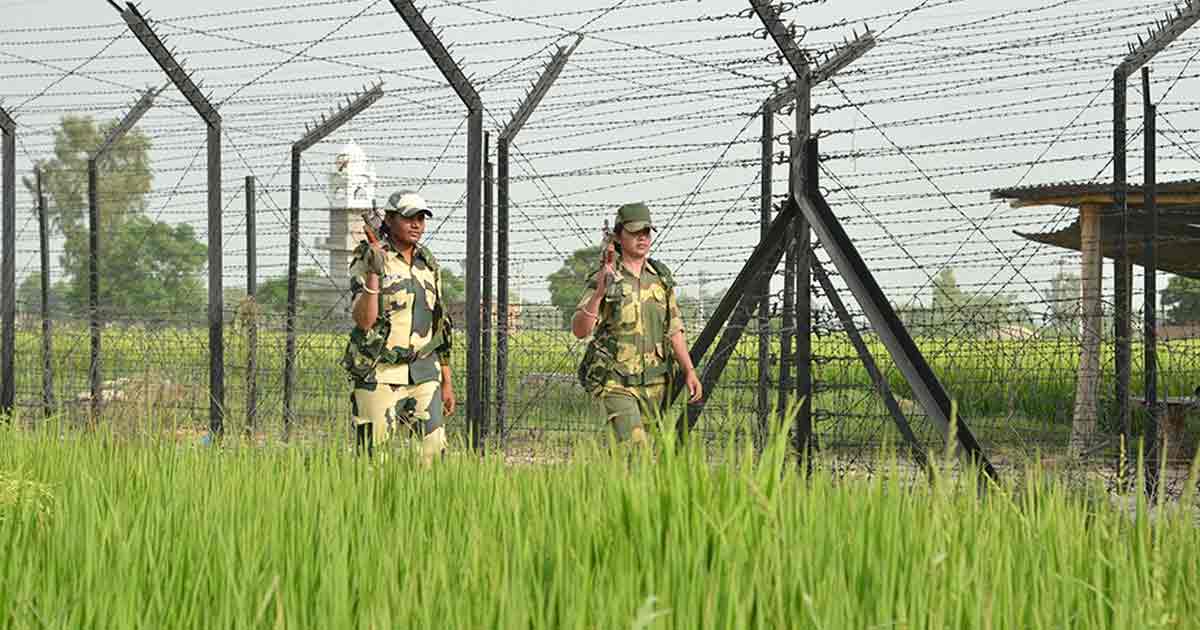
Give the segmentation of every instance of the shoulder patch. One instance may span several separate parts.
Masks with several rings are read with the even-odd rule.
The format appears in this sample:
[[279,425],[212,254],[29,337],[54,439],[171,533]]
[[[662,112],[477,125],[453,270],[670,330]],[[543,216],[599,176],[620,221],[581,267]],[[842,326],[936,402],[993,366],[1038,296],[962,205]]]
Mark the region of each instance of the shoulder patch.
[[674,288],[675,282],[672,274],[668,267],[663,263],[655,259],[651,258],[648,260],[654,270],[662,279],[667,288],[670,289]]
[[435,271],[438,269],[439,265],[436,259],[432,253],[427,247],[418,244],[417,254],[425,260],[430,269]]

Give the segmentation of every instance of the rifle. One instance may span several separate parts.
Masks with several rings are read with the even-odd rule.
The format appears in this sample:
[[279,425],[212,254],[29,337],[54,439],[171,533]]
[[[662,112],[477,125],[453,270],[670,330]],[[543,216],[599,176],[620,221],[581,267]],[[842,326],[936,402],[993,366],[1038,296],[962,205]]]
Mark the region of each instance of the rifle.
[[373,246],[382,240],[381,236],[383,224],[383,220],[379,213],[373,201],[371,208],[363,211],[361,215],[364,223],[364,233],[369,243]]
[[[619,301],[621,297],[621,293],[618,283],[621,277],[610,271],[605,274],[606,287],[605,296],[605,300]],[[610,229],[608,219],[605,219],[602,234],[601,252],[602,254],[602,266],[607,260],[609,247],[617,240],[614,231]],[[614,265],[618,261],[613,261]]]

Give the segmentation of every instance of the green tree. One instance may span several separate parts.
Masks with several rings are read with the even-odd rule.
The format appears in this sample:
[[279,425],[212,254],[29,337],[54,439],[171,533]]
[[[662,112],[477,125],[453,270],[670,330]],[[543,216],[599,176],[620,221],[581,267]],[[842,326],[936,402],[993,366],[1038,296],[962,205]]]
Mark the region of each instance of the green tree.
[[[963,291],[958,284],[952,268],[944,268],[934,280],[932,305],[927,314],[929,326],[933,328],[933,334],[960,334],[959,331],[970,334],[988,334],[998,329],[1032,324],[1032,313],[1015,295],[1008,293],[995,293],[986,289],[970,293]],[[922,318],[917,312],[907,314],[908,318],[918,320]]]
[[562,316],[564,325],[568,325],[585,290],[589,279],[599,268],[601,247],[598,245],[576,250],[559,269],[547,277],[552,304],[558,309]]
[[1186,323],[1200,321],[1200,280],[1182,276],[1172,275],[1161,295],[1163,307],[1166,311],[1168,322],[1174,324]]
[[[197,240],[192,226],[157,222],[145,216],[146,196],[151,187],[152,175],[148,156],[151,140],[136,128],[125,135],[97,165],[100,253],[100,298],[103,309],[110,313],[158,314],[173,317],[202,318],[206,294],[199,275],[205,263],[205,246]],[[47,214],[53,228],[63,235],[64,245],[60,263],[65,274],[60,293],[66,306],[77,313],[85,310],[88,300],[87,159],[117,123],[115,119],[99,127],[91,117],[65,116],[54,133],[54,158],[40,164],[47,203]],[[24,184],[32,192],[37,189],[32,177],[25,177]]]
[[[41,280],[40,273],[36,272],[27,275],[21,282],[17,290],[17,308],[20,313],[40,313],[41,305]],[[61,308],[62,296],[66,289],[62,282],[51,284],[49,295],[49,306],[52,313]]]
[[[267,317],[281,320],[286,316],[287,306],[287,276],[283,275],[265,280],[258,285],[256,293],[256,301]],[[300,270],[297,275],[298,292],[296,310],[298,319],[303,322],[326,316],[327,306],[315,302],[300,288],[306,285],[312,285],[322,281],[328,282],[319,270],[311,268]]]
[[[685,291],[680,287],[676,287],[676,295],[681,314],[687,326],[699,328],[704,326],[716,307],[727,292],[728,288],[718,287],[711,289],[706,288],[701,291]],[[757,323],[757,307],[754,312],[756,315],[752,321]]]
[[1080,276],[1076,274],[1059,271],[1051,280],[1048,298],[1050,302],[1050,325],[1056,329],[1064,331],[1073,329],[1079,320],[1081,304],[1082,288]]
[[933,282],[933,294],[932,309],[937,312],[943,312],[947,315],[953,315],[949,312],[965,306],[968,301],[958,284],[953,269],[946,267],[941,270]]
[[445,266],[441,267],[442,283],[442,290],[443,294],[441,298],[446,304],[460,304],[465,302],[465,280],[449,268]]
[[893,303],[893,308],[901,322],[912,336],[923,336],[929,334],[930,330],[934,325],[934,311],[923,304],[919,298],[915,298],[910,302],[902,304]]

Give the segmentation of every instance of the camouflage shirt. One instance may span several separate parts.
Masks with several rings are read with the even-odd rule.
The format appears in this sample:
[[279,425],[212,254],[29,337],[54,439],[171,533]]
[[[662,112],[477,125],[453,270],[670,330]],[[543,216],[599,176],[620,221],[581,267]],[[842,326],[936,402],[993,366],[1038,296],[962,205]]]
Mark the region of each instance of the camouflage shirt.
[[[594,334],[598,339],[605,338],[613,358],[610,367],[616,380],[627,380],[645,375],[644,383],[662,382],[666,377],[666,367],[671,356],[670,338],[684,328],[680,311],[671,281],[661,275],[652,262],[648,261],[644,264],[640,277],[636,276],[623,265],[617,264],[621,278],[619,282],[621,296],[620,301],[605,299],[601,304]],[[584,308],[597,287],[593,274],[578,307]]]
[[431,253],[423,246],[416,247],[411,266],[389,242],[383,246],[386,257],[385,273],[380,279],[378,297],[364,292],[368,268],[365,256],[369,245],[363,241],[355,251],[350,267],[352,303],[360,297],[379,300],[379,317],[370,331],[363,331],[356,326],[351,333],[343,363],[357,382],[405,385],[425,383],[440,378],[441,364],[449,360],[452,324],[449,315],[440,300],[442,293],[440,268]]

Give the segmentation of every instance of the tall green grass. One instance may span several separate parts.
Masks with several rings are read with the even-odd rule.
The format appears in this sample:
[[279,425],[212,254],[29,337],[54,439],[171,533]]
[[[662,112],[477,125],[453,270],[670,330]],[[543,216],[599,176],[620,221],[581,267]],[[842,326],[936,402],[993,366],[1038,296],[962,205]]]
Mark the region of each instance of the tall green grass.
[[690,628],[1185,628],[1200,625],[1200,554],[1193,512],[1139,505],[1133,510],[1036,475],[980,494],[970,475],[942,475],[931,485],[904,473],[857,480],[817,472],[807,480],[797,475],[778,439],[759,461],[731,448],[719,466],[665,438],[654,462],[643,454],[592,452],[560,465],[516,467],[459,453],[423,470],[401,449],[384,461],[365,462],[338,448],[212,449],[107,437],[4,431],[0,465],[0,535],[0,628]]

